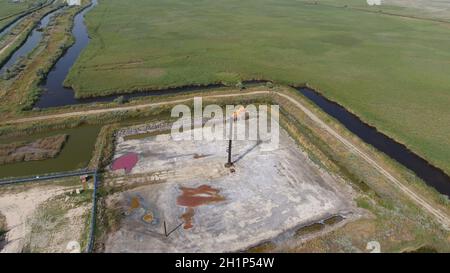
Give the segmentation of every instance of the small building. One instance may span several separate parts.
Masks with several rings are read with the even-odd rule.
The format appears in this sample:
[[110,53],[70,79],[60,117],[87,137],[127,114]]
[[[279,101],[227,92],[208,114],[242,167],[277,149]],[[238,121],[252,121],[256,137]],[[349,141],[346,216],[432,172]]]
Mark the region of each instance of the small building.
[[83,187],[83,190],[87,190],[87,184],[88,176],[86,175],[82,175],[81,177],[80,175],[80,180]]

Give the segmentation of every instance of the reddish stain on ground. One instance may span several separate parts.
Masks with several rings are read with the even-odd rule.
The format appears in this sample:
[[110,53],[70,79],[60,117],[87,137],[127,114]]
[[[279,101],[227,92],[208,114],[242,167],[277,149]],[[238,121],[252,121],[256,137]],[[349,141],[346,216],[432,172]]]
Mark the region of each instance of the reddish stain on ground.
[[139,159],[138,155],[135,153],[129,153],[118,158],[114,161],[111,167],[112,170],[114,171],[122,169],[124,169],[126,173],[129,173],[134,168],[137,163]]
[[193,208],[189,207],[187,210],[181,217],[183,219],[184,223],[183,229],[189,229],[193,227],[192,220],[193,217],[195,212]]
[[184,220],[184,229],[189,229],[193,227],[192,220],[195,212],[193,208],[200,206],[223,201],[226,199],[219,194],[219,190],[213,188],[207,185],[203,185],[196,188],[191,188],[181,187],[182,194],[177,198],[177,204],[181,206],[187,207],[187,211],[180,217]]

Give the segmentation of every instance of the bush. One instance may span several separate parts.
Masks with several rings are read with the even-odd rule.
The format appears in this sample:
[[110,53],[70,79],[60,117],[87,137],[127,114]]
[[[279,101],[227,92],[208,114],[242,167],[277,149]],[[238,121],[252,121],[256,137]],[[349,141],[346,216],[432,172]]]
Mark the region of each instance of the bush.
[[124,96],[120,96],[115,99],[114,100],[115,103],[119,104],[123,104],[127,102],[127,101]]
[[240,89],[241,90],[245,89],[245,88],[244,84],[240,81],[236,84],[236,88]]
[[36,73],[39,79],[44,79],[46,76],[45,70],[41,68],[39,69],[38,69]]
[[269,81],[269,82],[266,83],[266,87],[271,88],[275,87],[274,86],[273,83]]

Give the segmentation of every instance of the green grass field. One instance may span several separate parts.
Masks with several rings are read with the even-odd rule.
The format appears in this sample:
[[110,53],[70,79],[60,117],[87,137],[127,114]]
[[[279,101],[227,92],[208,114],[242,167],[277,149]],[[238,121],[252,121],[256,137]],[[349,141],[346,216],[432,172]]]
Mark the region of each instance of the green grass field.
[[[271,79],[281,83],[290,84],[308,83],[330,98],[344,105],[361,117],[450,173],[450,24],[388,15],[377,12],[380,7],[365,7],[363,11],[352,8],[365,5],[365,0],[333,1],[320,1],[316,6],[293,0],[136,0],[132,1],[100,0],[100,4],[88,14],[87,20],[92,41],[76,63],[66,82],[74,87],[78,96],[102,95],[107,93],[192,84],[202,84],[219,81],[235,82],[240,79],[259,78]],[[418,10],[385,6],[381,8],[391,12],[397,10],[402,14],[418,14]],[[349,2],[351,6],[346,8],[327,5]]]
[[[10,0],[0,0],[0,19],[2,19],[11,15],[22,12],[30,8],[35,4],[45,2],[44,0],[23,0],[16,2],[16,3]],[[7,24],[12,21],[16,17],[11,17],[11,18],[0,20],[0,29]]]

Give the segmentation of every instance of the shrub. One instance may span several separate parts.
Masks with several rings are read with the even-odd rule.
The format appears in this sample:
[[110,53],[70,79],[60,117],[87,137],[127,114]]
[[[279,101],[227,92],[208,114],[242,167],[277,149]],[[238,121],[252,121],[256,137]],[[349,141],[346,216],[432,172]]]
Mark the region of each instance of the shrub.
[[41,68],[39,69],[38,69],[36,73],[39,79],[44,79],[46,75],[45,70]]
[[120,96],[115,99],[114,100],[115,103],[119,104],[123,104],[127,102],[127,101],[124,96]]
[[236,88],[240,89],[241,90],[245,89],[245,88],[244,84],[240,81],[236,84]]

